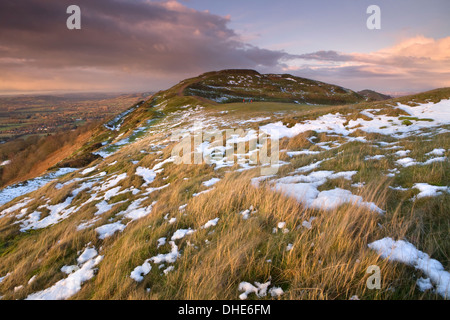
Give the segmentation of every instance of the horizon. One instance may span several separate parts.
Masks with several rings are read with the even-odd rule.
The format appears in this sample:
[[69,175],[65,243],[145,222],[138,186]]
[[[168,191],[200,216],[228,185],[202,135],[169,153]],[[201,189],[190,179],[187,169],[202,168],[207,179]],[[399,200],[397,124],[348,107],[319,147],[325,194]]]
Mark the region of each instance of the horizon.
[[[130,0],[97,1],[93,3],[83,0],[73,2],[52,0],[43,3],[33,0],[24,0],[18,4],[11,0],[4,0],[0,5],[0,69],[0,96],[79,93],[139,93],[166,90],[181,81],[209,71],[228,69],[254,69],[261,73],[284,73],[337,85],[356,91],[367,89],[394,96],[407,95],[443,87],[450,87],[450,22],[446,17],[450,3],[443,0],[423,1],[398,1],[394,3],[384,0],[355,2],[350,0],[309,2],[305,1],[286,1],[277,2],[249,0],[243,3],[234,0],[223,3],[202,0],[154,1]],[[66,12],[68,5],[77,4],[81,10],[81,30],[69,30],[66,23],[71,15]],[[372,16],[366,12],[371,4],[379,5],[381,12],[381,29],[371,31],[365,22]]]
[[[118,96],[122,95],[143,94],[148,94],[152,95],[160,91],[165,91],[170,89],[186,79],[181,79],[173,85],[169,87],[163,89],[150,91],[114,91],[82,91],[84,90],[76,91],[65,90],[55,91],[50,90],[46,91],[21,91],[6,93],[0,92],[0,97],[26,97],[47,96],[51,96],[60,97],[72,95],[76,96],[79,95],[103,95]],[[387,95],[389,95],[394,98],[408,96],[430,91],[431,90],[421,91],[400,92],[396,91],[393,92],[389,91],[377,91],[370,88],[367,88],[359,90],[355,90],[351,88],[343,88],[349,89],[357,93],[361,91],[368,90]],[[214,70],[208,71],[205,73],[212,72],[223,71],[228,69],[223,69],[221,70]],[[308,79],[316,81],[321,81],[316,79],[308,78]],[[444,87],[440,88],[434,88],[430,90],[446,88]],[[327,83],[333,85],[337,85],[339,84],[333,83]],[[247,70],[245,69],[235,69],[238,70]],[[289,75],[293,76],[292,74],[286,73]],[[200,76],[201,74],[197,75]]]

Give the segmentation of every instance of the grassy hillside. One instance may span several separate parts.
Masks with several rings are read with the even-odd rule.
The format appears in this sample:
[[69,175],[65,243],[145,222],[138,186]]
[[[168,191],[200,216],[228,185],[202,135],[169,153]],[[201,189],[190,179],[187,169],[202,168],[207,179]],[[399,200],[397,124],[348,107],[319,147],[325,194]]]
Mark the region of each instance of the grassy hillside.
[[331,104],[335,105],[342,104],[355,103],[363,100],[363,97],[351,90],[317,81],[293,76],[288,74],[279,75],[273,74],[262,75],[255,71],[251,70],[225,70],[223,71],[206,73],[184,88],[183,93],[187,96],[197,96],[209,99],[219,103],[241,102],[244,100],[282,102],[304,104]]
[[[36,136],[32,136],[25,139],[19,138],[9,142],[0,145],[0,158],[7,164],[0,166],[0,188],[8,185],[37,177],[53,167],[76,152],[91,139],[92,133],[96,131],[97,123],[91,123],[75,130],[71,130],[66,132],[58,132],[54,135]],[[85,155],[85,159],[91,159],[80,163],[79,167],[88,164],[96,158],[95,156]]]
[[[450,269],[450,240],[448,235],[450,194],[449,181],[450,120],[448,115],[450,88],[440,89],[413,96],[375,102],[356,100],[343,105],[289,103],[276,88],[288,88],[285,76],[260,76],[262,83],[272,77],[275,83],[267,86],[262,98],[256,95],[253,103],[210,101],[233,73],[226,71],[186,80],[169,90],[158,93],[97,129],[88,143],[78,151],[77,157],[94,153],[101,156],[87,166],[67,174],[29,193],[24,192],[0,208],[0,295],[5,299],[45,298],[75,299],[341,299],[441,299],[448,297],[445,277]],[[264,174],[261,162],[252,163],[251,141],[258,130],[279,132],[279,158],[274,174]],[[178,164],[173,152],[179,146],[171,134],[196,132],[201,124],[205,133],[215,133],[214,139],[197,141],[190,150],[210,161],[197,164]],[[381,288],[372,290],[367,287],[369,266],[380,267]],[[225,135],[228,129],[243,129],[238,135],[244,147],[235,144],[237,138]],[[213,87],[209,95],[193,91],[199,84]],[[255,144],[258,161],[265,152],[263,144]],[[246,77],[251,71],[233,72],[236,83],[243,73]],[[219,141],[226,142],[225,148],[211,152]],[[232,158],[219,157],[226,150],[232,151]],[[242,83],[229,91],[243,93]],[[321,91],[324,85],[316,83],[313,87]],[[10,190],[2,190],[0,196],[5,198]],[[182,154],[194,161],[194,154]],[[398,257],[400,248],[407,256]],[[264,100],[273,94],[276,100]]]

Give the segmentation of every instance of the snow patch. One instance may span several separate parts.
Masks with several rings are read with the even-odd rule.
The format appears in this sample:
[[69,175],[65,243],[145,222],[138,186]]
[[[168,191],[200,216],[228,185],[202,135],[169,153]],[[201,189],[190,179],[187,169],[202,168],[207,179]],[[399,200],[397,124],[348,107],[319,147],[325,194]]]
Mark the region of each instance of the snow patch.
[[[450,273],[444,270],[443,265],[438,261],[429,257],[429,255],[416,249],[414,245],[406,241],[402,240],[395,241],[391,238],[384,238],[368,245],[370,249],[377,251],[383,259],[388,259],[391,261],[397,261],[412,266],[416,269],[421,271],[430,278],[432,283],[436,286],[436,292],[445,298],[450,298]],[[419,284],[425,286],[424,280]]]
[[73,272],[66,278],[57,282],[56,284],[49,288],[30,295],[25,300],[63,300],[71,297],[81,290],[82,284],[94,277],[96,268],[93,268],[103,260],[103,256],[99,256],[95,248],[87,248],[80,256],[77,260],[79,265],[65,268],[63,267],[67,272],[71,268]]

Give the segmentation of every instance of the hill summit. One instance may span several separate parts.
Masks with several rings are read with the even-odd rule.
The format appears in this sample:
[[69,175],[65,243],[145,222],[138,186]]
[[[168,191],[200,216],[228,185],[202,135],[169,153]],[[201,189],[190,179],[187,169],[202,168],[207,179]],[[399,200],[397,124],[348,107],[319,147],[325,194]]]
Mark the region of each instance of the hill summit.
[[343,104],[356,103],[364,100],[364,97],[353,91],[342,87],[304,78],[293,76],[289,74],[261,74],[254,70],[236,69],[231,69],[206,73],[195,78],[189,79],[184,81],[183,94],[187,96],[197,96],[209,99],[215,102],[220,103],[241,102],[246,99],[256,101],[293,103],[304,104],[328,104],[332,105]]

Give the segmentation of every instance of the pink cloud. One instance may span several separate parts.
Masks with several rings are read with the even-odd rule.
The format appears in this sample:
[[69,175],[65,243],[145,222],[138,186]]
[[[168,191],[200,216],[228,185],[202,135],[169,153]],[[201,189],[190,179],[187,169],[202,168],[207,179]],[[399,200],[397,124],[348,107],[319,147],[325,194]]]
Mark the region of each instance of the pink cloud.
[[[330,81],[336,81],[357,89],[364,87],[369,87],[371,83],[379,83],[373,79],[385,79],[384,85],[390,88],[394,87],[398,90],[419,90],[450,86],[450,37],[439,39],[428,38],[423,36],[417,36],[399,42],[393,46],[370,53],[344,53],[333,51],[321,51],[298,55],[299,60],[304,62],[296,67],[290,66],[289,69],[296,69],[298,73],[306,74]],[[360,82],[365,79],[365,83]]]

